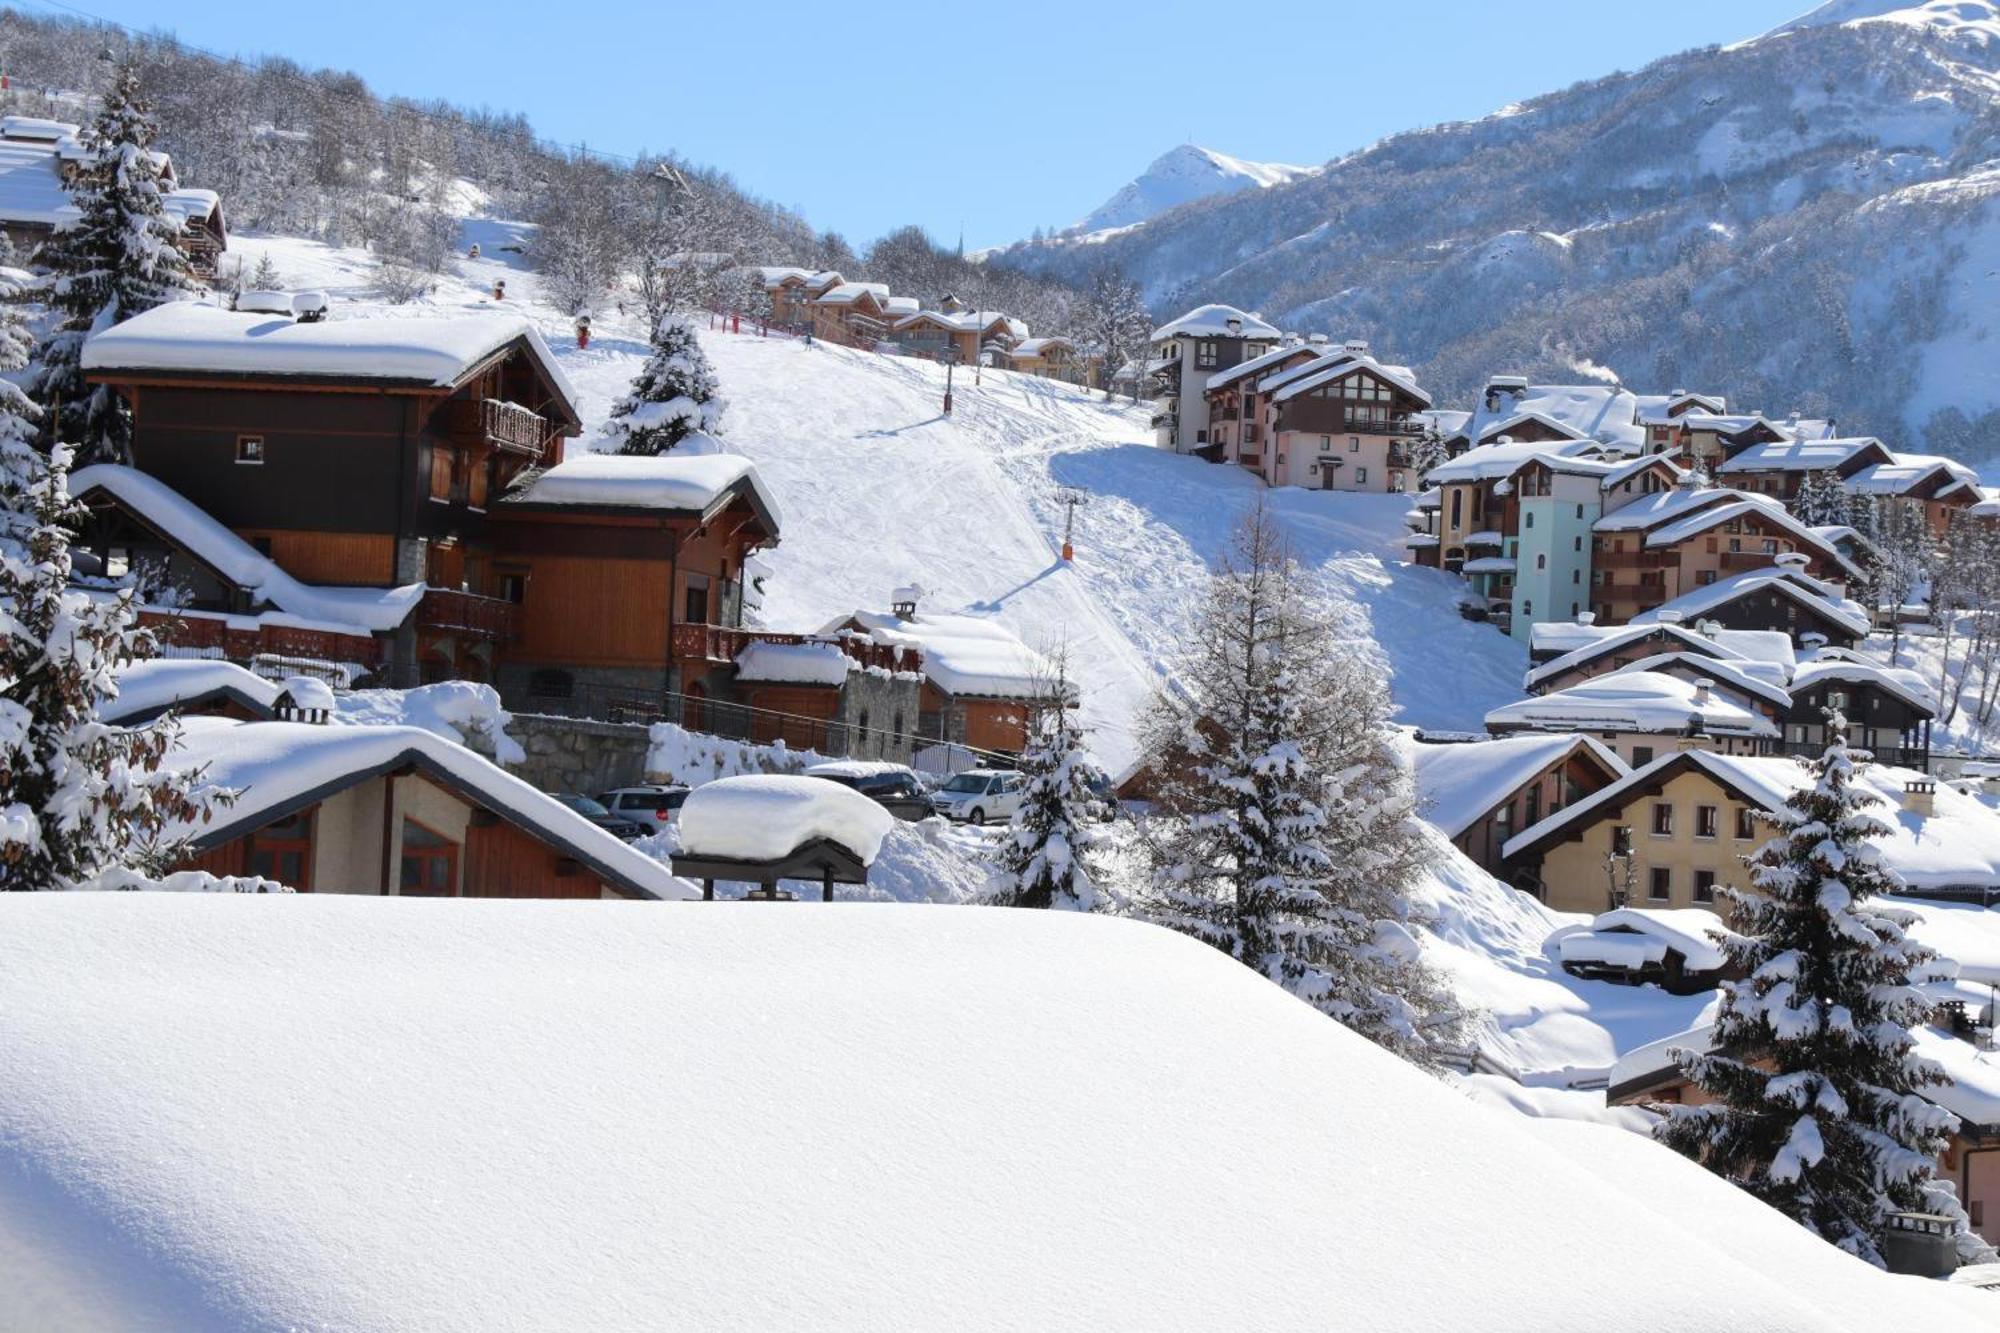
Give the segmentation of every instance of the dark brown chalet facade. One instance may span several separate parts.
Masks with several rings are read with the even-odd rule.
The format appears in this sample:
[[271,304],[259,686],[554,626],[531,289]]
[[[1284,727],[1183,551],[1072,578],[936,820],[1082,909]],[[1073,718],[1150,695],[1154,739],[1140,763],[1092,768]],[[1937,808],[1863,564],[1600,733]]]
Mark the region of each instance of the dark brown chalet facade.
[[[499,495],[526,472],[559,460],[564,439],[581,431],[570,390],[538,336],[518,317],[486,316],[310,322],[184,303],[156,308],[91,340],[84,355],[85,372],[123,397],[134,413],[133,465],[306,585],[379,589],[422,587],[413,614],[395,628],[376,666],[399,685],[443,678],[492,679],[497,652],[517,632],[522,572],[505,567],[496,548],[492,509]],[[315,654],[296,632],[288,637],[292,655],[341,657],[342,643]],[[143,529],[148,516],[125,514]]]

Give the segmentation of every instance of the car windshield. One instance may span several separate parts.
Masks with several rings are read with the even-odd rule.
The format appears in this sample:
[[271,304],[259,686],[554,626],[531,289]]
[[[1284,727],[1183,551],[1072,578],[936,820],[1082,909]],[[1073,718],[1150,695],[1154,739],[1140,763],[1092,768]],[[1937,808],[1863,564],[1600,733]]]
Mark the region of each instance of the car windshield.
[[577,813],[588,816],[608,816],[611,812],[601,803],[588,797],[577,795],[568,795],[557,797],[561,802]]
[[961,774],[954,777],[943,786],[942,791],[949,793],[967,794],[982,793],[987,789],[988,780],[984,775]]

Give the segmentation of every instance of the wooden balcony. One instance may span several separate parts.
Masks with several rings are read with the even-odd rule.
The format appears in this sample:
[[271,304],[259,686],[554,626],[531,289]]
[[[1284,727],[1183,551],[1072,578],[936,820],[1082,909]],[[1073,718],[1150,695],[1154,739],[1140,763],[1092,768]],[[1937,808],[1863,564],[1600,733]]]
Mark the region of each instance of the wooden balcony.
[[184,653],[246,663],[259,656],[355,664],[372,668],[385,660],[385,643],[360,630],[348,633],[261,622],[255,618],[196,612],[165,613],[141,609],[137,615],[142,626],[154,631],[161,644]]
[[681,623],[673,626],[670,648],[672,658],[682,662],[731,663],[753,641],[785,646],[816,643],[831,644],[864,667],[892,671],[915,672],[921,670],[921,657],[915,650],[897,648],[854,637],[832,637],[768,632],[704,624]]
[[512,641],[518,634],[519,608],[512,602],[451,589],[427,588],[417,608],[417,625],[419,629],[489,639],[498,642]]
[[446,406],[450,414],[448,429],[455,442],[463,446],[481,446],[531,459],[540,459],[553,433],[546,418],[526,408],[502,399],[456,400]]

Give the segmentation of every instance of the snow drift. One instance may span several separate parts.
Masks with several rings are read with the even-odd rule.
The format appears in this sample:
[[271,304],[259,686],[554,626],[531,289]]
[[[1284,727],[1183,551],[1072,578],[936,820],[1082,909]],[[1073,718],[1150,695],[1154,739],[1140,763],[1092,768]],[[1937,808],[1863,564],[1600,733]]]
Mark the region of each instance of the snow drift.
[[1663,1330],[1968,1327],[1985,1296],[1878,1274],[1653,1145],[1495,1112],[1396,1061],[1206,947],[1131,921],[991,909],[837,906],[807,912],[747,906],[28,895],[9,904],[0,944],[0,1324],[168,1323],[177,1328],[1145,1328],[1292,1327],[1537,1329],[1593,1326],[1628,1312]]

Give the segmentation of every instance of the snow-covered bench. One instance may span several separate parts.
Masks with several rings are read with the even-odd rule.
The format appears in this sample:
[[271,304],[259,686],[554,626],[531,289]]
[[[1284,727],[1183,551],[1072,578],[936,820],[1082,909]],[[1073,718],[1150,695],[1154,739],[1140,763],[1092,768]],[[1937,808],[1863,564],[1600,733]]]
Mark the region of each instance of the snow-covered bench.
[[1724,975],[1728,964],[1723,942],[1731,936],[1719,915],[1704,908],[1659,909],[1626,907],[1598,915],[1587,929],[1575,929],[1557,936],[1555,942],[1563,969],[1573,975],[1627,984],[1658,983],[1671,992],[1683,995],[1714,987]]
[[687,798],[678,815],[681,848],[672,859],[676,874],[703,881],[703,899],[713,899],[716,880],[761,884],[761,897],[775,897],[779,880],[819,881],[824,901],[831,901],[835,883],[863,884],[895,819],[875,801],[841,784],[821,778],[777,775],[759,775],[720,779],[697,788]]

